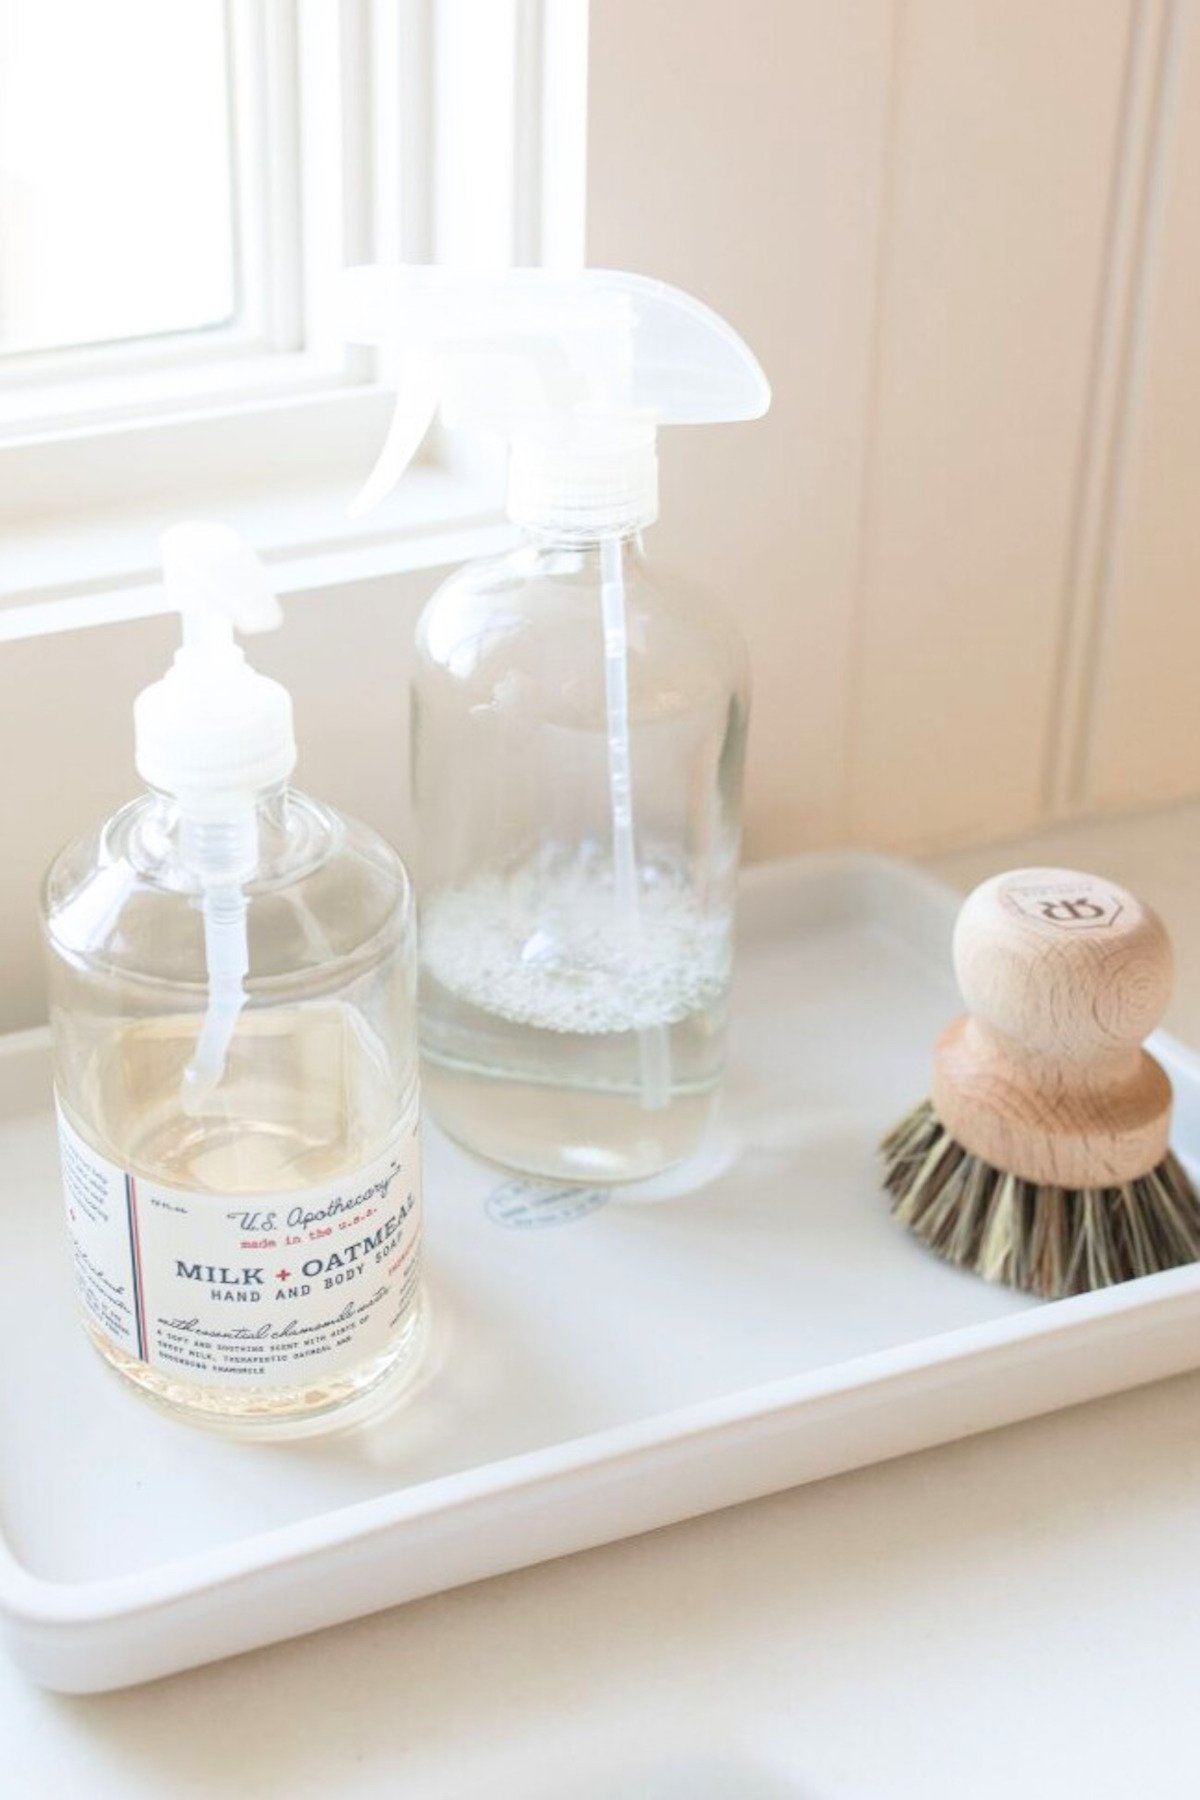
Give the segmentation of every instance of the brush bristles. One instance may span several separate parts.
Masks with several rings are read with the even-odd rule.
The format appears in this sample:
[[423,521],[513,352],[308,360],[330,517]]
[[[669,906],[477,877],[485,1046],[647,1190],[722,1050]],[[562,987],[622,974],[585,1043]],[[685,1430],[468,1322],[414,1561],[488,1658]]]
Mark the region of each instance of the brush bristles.
[[1090,1291],[1200,1259],[1200,1200],[1183,1168],[1171,1153],[1148,1174],[1124,1186],[1082,1190],[1039,1186],[995,1169],[969,1153],[947,1134],[927,1099],[895,1127],[882,1144],[893,1214],[935,1253],[986,1278],[1042,1297],[1055,1298]]

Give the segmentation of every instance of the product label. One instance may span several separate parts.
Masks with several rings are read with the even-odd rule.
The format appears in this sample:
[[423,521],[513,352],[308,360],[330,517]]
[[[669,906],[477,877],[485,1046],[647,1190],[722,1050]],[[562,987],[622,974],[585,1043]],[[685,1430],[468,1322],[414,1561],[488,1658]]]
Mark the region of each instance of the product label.
[[91,1322],[122,1350],[164,1372],[211,1387],[286,1386],[330,1379],[383,1351],[408,1317],[418,1298],[420,1239],[420,1174],[416,1110],[378,1158],[334,1183],[278,1195],[225,1197],[172,1188],[130,1173],[97,1154],[59,1110],[59,1131],[67,1215],[80,1300]]
[[485,1213],[492,1222],[509,1229],[524,1231],[548,1228],[575,1222],[606,1204],[611,1197],[610,1190],[558,1186],[514,1178],[497,1186],[485,1197]]
[[1005,880],[1000,891],[1001,900],[1014,910],[1042,924],[1069,931],[1089,931],[1106,930],[1116,925],[1123,914],[1127,897],[1096,878],[1069,872],[1052,871],[1038,878],[1022,881]]

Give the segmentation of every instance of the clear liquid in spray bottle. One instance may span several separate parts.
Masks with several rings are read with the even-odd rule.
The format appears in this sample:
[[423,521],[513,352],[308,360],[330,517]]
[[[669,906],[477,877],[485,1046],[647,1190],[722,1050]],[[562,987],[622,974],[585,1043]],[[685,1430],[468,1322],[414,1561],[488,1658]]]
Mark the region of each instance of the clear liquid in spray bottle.
[[359,504],[369,506],[398,478],[438,407],[447,423],[495,427],[510,443],[508,512],[525,539],[511,555],[465,566],[439,588],[418,622],[413,702],[413,786],[419,826],[423,1088],[431,1113],[449,1134],[485,1158],[527,1174],[592,1184],[639,1181],[686,1160],[704,1140],[721,1083],[731,969],[749,683],[740,632],[713,602],[663,576],[646,561],[641,536],[657,515],[657,426],[760,417],[770,396],[761,368],[731,328],[690,296],[636,276],[592,271],[568,276],[527,269],[489,277],[422,268],[351,270],[346,279],[346,336],[401,348],[401,397],[389,441]]

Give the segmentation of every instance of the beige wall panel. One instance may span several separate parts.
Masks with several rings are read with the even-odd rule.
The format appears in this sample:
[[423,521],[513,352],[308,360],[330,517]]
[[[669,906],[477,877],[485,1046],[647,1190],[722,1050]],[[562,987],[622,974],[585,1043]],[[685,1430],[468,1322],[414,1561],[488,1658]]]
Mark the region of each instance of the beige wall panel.
[[754,661],[755,701],[748,788],[748,849],[756,856],[838,838],[844,832],[842,772],[849,641],[856,566],[894,9],[889,0],[742,0],[595,0],[591,11],[588,256],[591,263],[640,270],[691,289],[731,319],[756,350],[774,386],[773,412],[761,423],[662,433],[663,515],[651,538],[655,553],[725,596],[746,625]]
[[1114,807],[1193,794],[1200,788],[1200,358],[1200,9],[1190,3],[1175,7],[1167,42],[1156,157],[1149,196],[1140,292],[1134,310],[1124,437],[1117,450],[1104,579],[1099,592],[1092,716],[1086,739],[1082,799],[1086,805]]
[[1130,6],[1106,0],[914,0],[903,9],[897,69],[896,117],[881,295],[877,384],[871,432],[851,743],[850,827],[858,841],[904,846],[998,834],[1030,825],[1044,802],[1072,531],[1130,28]]

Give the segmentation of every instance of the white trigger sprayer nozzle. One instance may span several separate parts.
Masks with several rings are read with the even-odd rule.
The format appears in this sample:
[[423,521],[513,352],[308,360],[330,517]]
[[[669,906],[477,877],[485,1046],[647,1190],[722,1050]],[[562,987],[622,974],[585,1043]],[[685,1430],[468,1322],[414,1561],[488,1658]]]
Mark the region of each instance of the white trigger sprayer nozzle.
[[566,273],[530,268],[477,274],[420,265],[369,265],[345,270],[341,288],[342,335],[351,342],[387,347],[393,354],[397,404],[385,446],[352,511],[368,511],[400,479],[439,411],[446,423],[490,427],[510,442],[509,512],[520,523],[575,532],[593,541],[650,521],[657,515],[655,432],[661,425],[754,419],[768,409],[771,391],[761,367],[739,335],[711,309],[683,291],[638,275],[597,269]]
[[164,584],[171,603],[183,616],[183,641],[166,676],[140,693],[135,702],[135,761],[143,780],[178,803],[181,856],[200,888],[208,988],[206,1007],[197,1042],[184,1077],[183,1100],[187,1111],[201,1112],[220,1084],[237,1022],[246,999],[245,982],[249,970],[246,884],[258,865],[257,803],[261,794],[287,780],[295,763],[291,700],[283,686],[251,669],[234,640],[234,629],[247,634],[276,627],[282,617],[265,568],[250,546],[230,528],[208,523],[184,523],[167,530],[161,541]]

